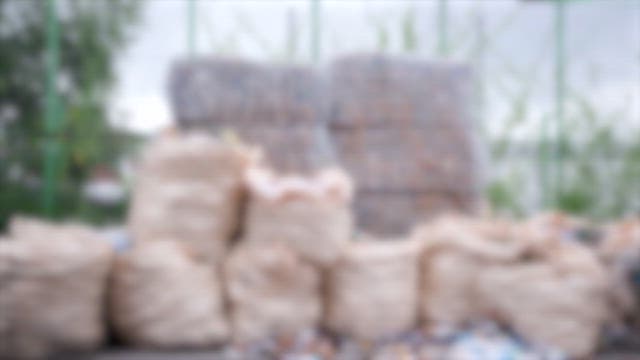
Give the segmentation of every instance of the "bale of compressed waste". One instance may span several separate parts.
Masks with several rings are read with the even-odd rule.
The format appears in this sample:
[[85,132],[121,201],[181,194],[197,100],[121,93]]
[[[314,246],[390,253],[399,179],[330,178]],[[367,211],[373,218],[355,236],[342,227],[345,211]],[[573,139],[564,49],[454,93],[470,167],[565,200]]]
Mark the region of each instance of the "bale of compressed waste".
[[329,272],[327,288],[327,307],[325,317],[325,325],[334,331],[363,340],[374,340],[410,329],[416,323],[418,316],[418,261],[421,247],[419,242],[398,239],[394,240],[377,241],[369,240],[352,243],[344,252],[340,259]]
[[563,226],[550,226],[555,223],[533,219],[522,223],[492,220],[453,219],[449,218],[416,231],[427,242],[423,263],[423,314],[429,322],[459,326],[481,319],[489,319],[507,325],[532,344],[558,349],[570,356],[579,358],[590,355],[595,349],[601,329],[608,316],[606,279],[604,269],[590,249],[564,235]]
[[171,241],[157,241],[138,244],[130,251],[118,255],[115,260],[109,297],[110,307],[110,318],[118,338],[130,345],[142,347],[165,348],[185,348],[206,347],[223,342],[228,336],[228,326],[224,314],[221,281],[209,266],[196,260],[189,248],[177,242]]
[[73,224],[55,224],[27,218],[15,218],[11,221],[9,238],[0,241],[0,340],[0,358],[42,358],[59,351],[87,351],[96,349],[103,343],[106,331],[103,317],[106,286],[112,255],[111,247],[89,228]]
[[172,69],[170,79],[170,98],[178,124],[182,128],[206,130],[215,133],[225,129],[233,130],[243,138],[262,147],[276,168],[282,171],[310,171],[327,160],[322,157],[322,137],[326,138],[326,128],[321,127],[319,121],[325,96],[318,72],[311,68],[295,65],[268,65],[234,59],[209,58],[205,59],[191,59],[179,62]]
[[247,241],[265,244],[276,242],[284,243],[296,251],[305,259],[317,265],[327,266],[336,261],[351,235],[352,229],[351,201],[353,184],[350,179],[344,172],[334,169],[327,169],[308,177],[288,175],[283,177],[265,169],[255,168],[247,172],[247,183],[249,191],[249,198],[244,236]]
[[189,246],[197,257],[214,264],[225,254],[227,243],[237,230],[243,195],[243,186],[242,181],[246,168],[256,160],[258,155],[254,150],[229,140],[220,140],[201,133],[167,134],[152,142],[144,151],[137,174],[129,218],[129,226],[134,242],[145,242],[170,239],[183,242]]
[[255,242],[245,242],[235,248],[226,262],[225,270],[228,295],[230,303],[234,338],[237,342],[247,342],[270,338],[274,336],[292,336],[303,330],[314,328],[319,322],[322,310],[321,287],[321,279],[319,271],[310,264],[304,261],[283,243],[263,244]]

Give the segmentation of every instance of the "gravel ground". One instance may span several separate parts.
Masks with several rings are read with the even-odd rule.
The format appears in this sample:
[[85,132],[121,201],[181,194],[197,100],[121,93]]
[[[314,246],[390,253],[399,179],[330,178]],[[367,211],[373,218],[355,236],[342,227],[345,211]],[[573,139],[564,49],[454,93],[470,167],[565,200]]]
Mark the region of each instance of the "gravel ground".
[[[57,357],[51,360],[143,360],[226,360],[219,351],[177,352],[168,352],[146,351],[119,349],[111,349],[96,354],[74,355],[73,356],[67,355]],[[640,353],[619,353],[617,354],[611,353],[598,355],[594,360],[640,360]]]

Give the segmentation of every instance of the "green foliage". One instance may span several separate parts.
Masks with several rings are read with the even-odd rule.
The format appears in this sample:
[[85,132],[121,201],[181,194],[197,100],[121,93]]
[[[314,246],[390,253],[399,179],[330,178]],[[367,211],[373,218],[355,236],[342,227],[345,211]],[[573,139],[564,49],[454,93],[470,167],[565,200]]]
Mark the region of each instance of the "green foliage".
[[[138,15],[141,2],[120,0],[56,0],[60,26],[60,66],[56,81],[61,100],[62,118],[57,136],[62,146],[62,158],[58,169],[59,179],[56,191],[57,216],[81,215],[80,186],[97,166],[111,166],[135,139],[132,135],[119,133],[108,125],[106,109],[108,94],[114,82],[114,58],[130,38],[132,27]],[[46,138],[44,126],[44,101],[46,90],[45,72],[46,2],[37,0],[0,0],[0,229],[12,212],[38,213],[42,183],[41,174],[44,160],[43,147]]]

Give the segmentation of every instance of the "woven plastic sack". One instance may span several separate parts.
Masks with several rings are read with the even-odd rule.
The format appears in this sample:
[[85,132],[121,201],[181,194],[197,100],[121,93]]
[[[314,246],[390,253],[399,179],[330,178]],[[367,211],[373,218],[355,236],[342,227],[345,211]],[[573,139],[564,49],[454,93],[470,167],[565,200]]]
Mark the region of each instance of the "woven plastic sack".
[[326,324],[331,330],[363,340],[374,340],[410,329],[416,323],[418,316],[418,259],[421,248],[418,242],[403,240],[368,240],[353,243],[346,249],[343,255],[331,270],[329,274],[327,299]]
[[313,266],[301,260],[297,254],[281,243],[275,243],[267,246],[257,243],[243,243],[233,251],[226,264],[226,277],[229,300],[231,305],[234,339],[239,342],[262,340],[275,336],[292,336],[302,330],[315,327],[319,321],[322,309],[320,289],[320,274]]
[[422,317],[430,323],[453,327],[461,327],[474,320],[484,317],[483,306],[475,294],[475,285],[478,273],[491,264],[515,262],[524,250],[523,246],[512,241],[510,235],[513,230],[510,225],[505,222],[457,217],[444,217],[430,224],[421,226],[414,230],[413,238],[417,241],[423,241],[425,248],[421,263],[421,291],[420,304]]
[[89,228],[70,224],[58,225],[25,218],[15,218],[11,221],[9,238],[0,241],[0,358],[41,358],[59,351],[86,351],[95,349],[101,345],[105,336],[103,316],[106,285],[112,254],[110,247]]
[[186,134],[172,134],[161,137],[148,146],[142,157],[137,176],[133,199],[129,216],[129,227],[135,242],[142,242],[160,240],[177,240],[187,243],[198,258],[215,263],[225,254],[227,241],[236,233],[243,194],[242,178],[245,170],[258,156],[256,152],[232,141],[222,141],[201,133],[188,133]]
[[480,220],[447,218],[417,231],[418,236],[424,238],[426,250],[423,260],[423,315],[431,322],[457,326],[483,319],[495,320],[511,328],[531,343],[544,347],[556,348],[572,357],[588,356],[595,348],[600,330],[608,315],[606,304],[606,281],[604,270],[591,250],[564,237],[563,226],[558,227],[538,217],[520,224],[497,220]]
[[336,261],[351,235],[352,229],[352,218],[350,207],[353,186],[349,177],[343,171],[332,169],[324,170],[311,177],[293,176],[279,176],[265,169],[253,168],[247,172],[247,182],[250,196],[245,227],[245,237],[248,241],[265,243],[282,242],[298,252],[304,258],[318,265],[327,266]]
[[117,256],[113,271],[110,298],[110,316],[117,336],[127,344],[143,347],[166,348],[203,347],[214,345],[225,340],[228,334],[228,327],[224,316],[220,284],[215,272],[210,267],[195,260],[182,244],[169,241],[157,241],[138,245],[128,252]]
[[607,270],[609,281],[610,307],[612,311],[612,320],[619,322],[626,318],[630,318],[640,321],[640,280],[638,276],[640,272],[640,219],[627,219],[606,226],[603,240],[598,248],[598,253]]
[[607,279],[603,268],[596,258],[593,252],[579,244],[567,242],[557,242],[550,253],[552,258],[533,258],[527,262],[510,265],[499,265],[484,270],[478,277],[478,296],[488,307],[488,312],[507,325],[531,343],[559,349],[572,358],[585,358],[593,354],[597,345],[601,329],[610,314],[607,305]]

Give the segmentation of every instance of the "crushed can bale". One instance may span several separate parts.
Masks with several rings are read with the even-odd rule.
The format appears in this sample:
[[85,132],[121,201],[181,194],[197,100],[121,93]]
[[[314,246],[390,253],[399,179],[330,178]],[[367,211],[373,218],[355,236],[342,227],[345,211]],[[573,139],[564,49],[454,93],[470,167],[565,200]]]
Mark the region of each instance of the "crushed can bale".
[[247,172],[247,183],[249,190],[249,201],[244,229],[244,237],[247,241],[265,244],[276,242],[284,243],[299,253],[304,259],[322,267],[327,267],[336,261],[351,237],[353,222],[350,208],[353,186],[351,179],[339,169],[326,169],[310,177],[277,175],[267,169],[255,167]]
[[235,248],[226,263],[225,270],[228,296],[230,304],[234,340],[240,344],[276,336],[290,336],[306,329],[313,329],[319,322],[322,310],[321,279],[319,271],[310,264],[302,260],[297,254],[282,243],[265,244],[245,242]]
[[327,307],[325,317],[325,325],[333,331],[362,340],[373,340],[409,329],[418,321],[418,260],[421,247],[419,242],[405,239],[389,240],[365,240],[352,243],[346,249],[340,259],[329,272],[327,283]]
[[155,241],[136,245],[132,250],[118,255],[115,260],[109,297],[110,303],[110,317],[117,337],[127,344],[139,347],[170,349],[175,348],[195,348],[211,346],[226,341],[228,334],[228,325],[224,314],[221,281],[210,267],[194,259],[188,248],[182,244],[171,241]]
[[214,265],[224,256],[229,241],[237,230],[243,196],[242,178],[247,167],[259,158],[259,153],[239,143],[228,140],[220,140],[201,133],[193,132],[181,134],[170,134],[160,137],[151,143],[143,153],[137,173],[129,217],[129,226],[134,242],[144,242],[169,239],[183,242],[189,245],[197,257]]
[[91,351],[101,346],[105,338],[106,328],[103,320],[104,304],[108,274],[113,253],[109,245],[90,228],[75,224],[55,224],[29,218],[13,218],[9,226],[9,238],[0,241],[0,340],[0,358],[41,358],[63,351]]

